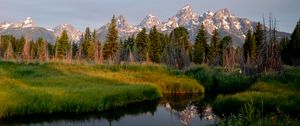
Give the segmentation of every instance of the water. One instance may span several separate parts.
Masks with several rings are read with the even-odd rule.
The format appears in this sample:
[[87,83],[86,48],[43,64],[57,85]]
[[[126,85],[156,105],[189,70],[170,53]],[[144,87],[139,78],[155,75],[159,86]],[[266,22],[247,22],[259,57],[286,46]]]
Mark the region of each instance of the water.
[[210,102],[211,98],[208,97],[204,98],[204,95],[188,95],[182,96],[166,96],[158,101],[145,102],[131,105],[111,111],[107,111],[102,113],[76,114],[67,114],[41,115],[29,116],[17,117],[6,120],[0,121],[0,125],[28,126],[192,126],[211,125],[216,123],[217,117],[213,112]]

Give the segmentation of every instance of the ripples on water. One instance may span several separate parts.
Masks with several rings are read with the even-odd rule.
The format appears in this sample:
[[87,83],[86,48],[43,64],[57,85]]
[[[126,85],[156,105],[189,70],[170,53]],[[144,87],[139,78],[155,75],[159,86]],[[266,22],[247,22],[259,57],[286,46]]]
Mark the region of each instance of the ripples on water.
[[126,107],[117,109],[112,111],[108,111],[101,113],[79,114],[65,114],[43,115],[39,115],[20,117],[13,117],[15,118],[0,121],[0,125],[4,125],[25,126],[29,125],[32,126],[192,126],[211,125],[216,123],[217,118],[210,104],[210,98],[204,98],[204,95],[184,95],[186,96],[179,95],[166,96],[159,101],[144,102],[137,104],[133,104]]

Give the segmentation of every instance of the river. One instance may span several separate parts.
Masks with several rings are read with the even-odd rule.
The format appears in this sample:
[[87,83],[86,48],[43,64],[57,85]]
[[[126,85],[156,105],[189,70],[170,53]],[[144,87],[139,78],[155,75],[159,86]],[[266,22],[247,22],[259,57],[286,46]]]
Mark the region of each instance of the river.
[[151,101],[135,104],[131,104],[126,107],[124,107],[100,113],[76,114],[70,114],[66,113],[60,114],[59,113],[50,115],[36,115],[15,117],[8,119],[0,121],[0,125],[9,126],[11,125],[16,126],[195,126],[210,125],[215,124],[218,118],[213,112],[211,105],[212,98],[208,97],[204,97],[204,95],[174,95],[170,96],[165,96],[161,99],[156,101]]

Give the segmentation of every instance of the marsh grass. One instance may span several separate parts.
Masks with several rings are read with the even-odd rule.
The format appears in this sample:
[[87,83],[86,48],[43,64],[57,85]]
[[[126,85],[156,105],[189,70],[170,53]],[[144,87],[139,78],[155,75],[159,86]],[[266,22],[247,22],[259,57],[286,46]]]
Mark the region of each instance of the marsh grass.
[[115,66],[103,65],[73,64],[54,63],[42,64],[31,63],[27,64],[20,64],[9,62],[0,62],[0,118],[7,118],[13,116],[36,114],[44,114],[59,113],[63,112],[70,113],[98,112],[120,107],[132,103],[141,102],[147,100],[152,100],[160,98],[163,93],[203,93],[204,89],[197,81],[185,76],[184,73],[175,73],[163,66],[157,65],[148,65],[144,66],[130,65],[113,65]]
[[[238,93],[231,95],[219,95],[215,101],[214,104],[215,111],[221,114],[225,114],[227,115],[231,113],[235,113],[235,114],[239,112],[243,106],[245,104],[251,100],[253,100],[253,104],[259,109],[263,109],[265,113],[269,113],[277,111],[278,108],[285,113],[292,116],[296,117],[300,117],[300,106],[299,108],[300,100],[300,85],[299,87],[300,82],[299,77],[300,79],[300,69],[298,68],[286,67],[286,69],[279,73],[266,73],[259,75],[257,82],[252,85],[247,91]],[[262,103],[265,105],[261,106],[261,104]]]
[[253,82],[254,80],[250,77],[240,73],[237,70],[233,72],[226,72],[224,68],[220,67],[212,67],[204,65],[203,65],[190,69],[186,71],[186,75],[187,75],[194,78],[199,82],[205,87],[206,93],[213,94],[232,94],[238,92],[243,91],[249,88]]
[[227,125],[234,126],[280,126],[295,126],[300,125],[299,122],[300,121],[296,118],[292,118],[288,115],[284,113],[278,108],[277,109],[277,110],[272,113],[268,115],[264,115],[263,109],[260,109],[256,108],[253,102],[254,101],[250,101],[245,104],[238,114],[232,114],[228,116],[226,116],[221,120],[218,123],[219,126],[229,126]]

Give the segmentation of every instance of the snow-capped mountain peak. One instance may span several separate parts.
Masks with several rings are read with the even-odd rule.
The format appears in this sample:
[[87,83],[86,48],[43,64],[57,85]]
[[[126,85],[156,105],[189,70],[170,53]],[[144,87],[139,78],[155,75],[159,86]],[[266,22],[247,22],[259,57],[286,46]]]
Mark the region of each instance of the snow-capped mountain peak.
[[160,24],[160,22],[157,17],[151,14],[150,14],[146,16],[138,26],[138,27],[143,28],[150,29],[154,26],[159,26]]
[[30,27],[36,27],[36,24],[31,17],[27,17],[26,20],[23,21],[21,27],[25,28]]
[[9,28],[12,24],[13,23],[6,22],[2,22],[4,23],[0,23],[0,29],[5,29]]
[[80,40],[80,37],[82,33],[70,24],[64,24],[60,25],[54,28],[53,31],[56,37],[57,35],[57,37],[60,36],[63,31],[66,30],[69,37],[71,41],[76,41]]
[[181,10],[182,11],[192,11],[192,6],[188,4],[184,6]]
[[199,18],[198,14],[194,13],[192,9],[191,5],[187,5],[185,6],[180,10],[177,12],[176,17],[178,19],[178,23],[180,26],[184,26],[196,24],[200,23],[198,21],[198,16]]

